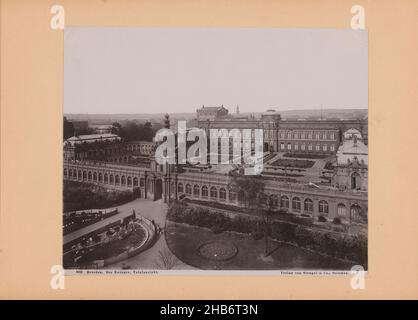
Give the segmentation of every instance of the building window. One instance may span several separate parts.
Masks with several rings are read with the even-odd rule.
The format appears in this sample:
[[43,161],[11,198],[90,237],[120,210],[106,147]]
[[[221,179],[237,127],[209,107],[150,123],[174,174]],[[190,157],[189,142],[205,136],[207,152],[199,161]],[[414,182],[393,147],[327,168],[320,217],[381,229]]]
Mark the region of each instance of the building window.
[[308,139],[312,139],[312,134],[311,131],[308,135]]
[[198,197],[200,194],[200,187],[198,185],[194,185],[193,190],[193,195]]
[[294,139],[298,139],[299,137],[299,133],[294,133]]
[[301,139],[305,139],[305,133],[303,133],[305,132],[301,133]]
[[211,187],[210,190],[210,195],[211,199],[217,199],[217,191],[216,187]]
[[231,189],[229,191],[229,201],[231,202],[235,202],[237,199],[237,195],[235,191]]
[[294,146],[294,150],[297,151],[298,149],[298,144],[295,144]]
[[88,180],[91,181],[92,179],[92,174],[89,170],[88,175]]
[[335,134],[333,133],[330,134],[330,139],[334,140],[335,138]]
[[283,140],[285,137],[285,133],[283,132],[281,132],[280,136]]
[[226,190],[223,188],[222,187],[219,191],[219,195],[220,201],[226,201]]
[[104,183],[106,183],[107,185],[108,181],[108,176],[105,172],[104,177]]
[[[145,185],[145,179],[144,178],[140,178],[140,187],[144,187]],[[183,184],[182,187],[183,189]]]
[[326,152],[327,152],[327,146],[325,143],[323,146],[323,151]]
[[316,133],[315,135],[315,139],[319,140],[319,133]]
[[100,183],[103,182],[103,177],[102,173],[99,173],[98,178],[98,180]]
[[304,200],[304,211],[311,212],[313,212],[313,202],[310,198]]
[[285,144],[283,143],[282,142],[280,146],[281,150],[285,150]]
[[325,133],[323,133],[323,139],[326,140],[327,138],[327,134]]
[[119,175],[116,175],[115,178],[115,184],[119,185],[120,183],[120,179]]
[[329,213],[329,209],[328,204],[326,201],[322,200],[320,202],[319,200],[319,205],[318,207],[319,213],[327,215]]
[[129,177],[127,179],[127,184],[128,186],[132,186],[132,179],[133,178]]
[[287,134],[289,140],[290,139],[291,139],[292,134],[290,133],[292,132],[288,132],[288,136]]
[[136,177],[134,177],[133,182],[133,186],[136,187],[138,186],[138,178]]
[[126,180],[125,176],[122,176],[121,179],[121,184],[124,185],[126,184]]
[[316,150],[315,148],[316,151],[320,151],[320,146],[318,143],[316,146]]
[[301,150],[304,151],[305,149],[305,144],[302,144],[301,146]]
[[208,196],[208,188],[207,186],[203,186],[202,189],[202,197],[207,198]]
[[312,151],[312,144],[309,144],[308,146],[308,150],[311,151]]
[[301,210],[301,202],[300,198],[296,197],[295,196],[292,200],[292,209],[299,211]]
[[192,193],[192,189],[190,184],[186,184],[185,190],[187,190],[185,192],[186,194],[191,195]]
[[339,205],[338,203],[337,210],[337,215],[340,217],[344,217],[342,218],[346,217],[347,211],[346,206],[344,204],[340,203]]
[[335,147],[332,143],[332,145],[330,145],[330,149],[331,151],[335,151]]
[[[183,193],[184,192],[183,185],[184,184],[180,183],[178,185],[178,191],[179,193]],[[142,182],[142,179],[141,180]]]
[[291,143],[288,143],[287,146],[287,148],[290,152],[291,148]]
[[281,209],[282,208],[289,208],[289,198],[286,196],[282,196],[280,202]]

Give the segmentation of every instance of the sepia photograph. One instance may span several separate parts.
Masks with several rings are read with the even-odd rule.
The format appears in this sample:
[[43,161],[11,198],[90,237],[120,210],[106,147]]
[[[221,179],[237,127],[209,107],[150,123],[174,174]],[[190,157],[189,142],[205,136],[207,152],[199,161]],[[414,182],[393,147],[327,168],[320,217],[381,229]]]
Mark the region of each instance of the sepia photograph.
[[368,35],[366,30],[338,29],[104,27],[65,27],[64,35],[63,201],[63,265],[66,270],[117,270],[196,273],[229,271],[270,272],[346,272],[368,269]]

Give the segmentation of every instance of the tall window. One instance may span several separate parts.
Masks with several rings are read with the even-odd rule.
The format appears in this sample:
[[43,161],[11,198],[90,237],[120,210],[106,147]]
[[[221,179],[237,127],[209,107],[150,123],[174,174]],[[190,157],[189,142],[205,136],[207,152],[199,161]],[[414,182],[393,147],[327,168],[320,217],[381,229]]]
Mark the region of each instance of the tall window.
[[335,147],[332,143],[332,145],[330,145],[330,149],[331,151],[335,151]]
[[308,146],[308,150],[311,151],[312,151],[312,144],[309,144]]
[[326,140],[327,138],[327,134],[325,133],[323,133],[323,139]]
[[319,200],[319,205],[318,207],[319,213],[326,214],[326,216],[329,212],[329,209],[328,204],[325,200],[321,200],[320,202]]
[[317,139],[318,141],[319,137],[319,133],[316,133],[315,135],[315,139]]
[[310,199],[308,198],[304,200],[304,211],[311,212],[313,212],[313,201]]
[[287,146],[287,148],[290,152],[291,148],[291,143],[288,143]]
[[301,134],[301,139],[305,139],[305,134],[303,131]]
[[296,197],[295,196],[292,200],[292,209],[300,211],[301,207],[301,202],[300,198]]
[[[179,193],[183,193],[184,192],[183,185],[184,184],[180,183],[178,185],[178,191]],[[141,180],[142,182],[142,179]]]
[[186,188],[185,186],[186,192],[184,193],[191,195],[192,193],[192,189],[190,184],[186,184]]
[[202,197],[207,198],[208,196],[208,188],[207,186],[203,186],[202,189]]
[[217,191],[216,187],[211,187],[210,190],[210,195],[211,199],[217,199]]
[[339,205],[338,203],[337,210],[337,215],[340,217],[346,217],[347,211],[347,209],[345,205],[341,203]]
[[316,150],[315,148],[316,151],[320,151],[320,146],[318,143],[316,146]]
[[323,151],[326,152],[327,152],[327,146],[325,143],[323,146]]
[[335,134],[333,133],[330,134],[330,139],[334,140],[335,138]]
[[235,191],[231,189],[230,191],[229,189],[229,201],[231,202],[235,202],[236,200],[236,193]]
[[281,150],[285,150],[285,144],[283,143],[282,142],[280,146]]
[[226,190],[224,188],[220,188],[219,193],[219,197],[221,201],[226,201]]
[[295,144],[294,146],[294,150],[297,151],[298,149],[298,144]]
[[305,150],[305,146],[304,142],[301,146],[301,150],[304,151]]
[[282,208],[289,208],[289,198],[286,196],[282,196],[280,202],[281,209]]
[[308,137],[308,139],[312,139],[312,132],[309,132]]
[[288,136],[287,134],[288,139],[291,139],[291,135],[292,136],[291,132],[288,132]]
[[200,187],[198,185],[194,185],[193,190],[193,195],[195,196],[199,196],[200,194]]

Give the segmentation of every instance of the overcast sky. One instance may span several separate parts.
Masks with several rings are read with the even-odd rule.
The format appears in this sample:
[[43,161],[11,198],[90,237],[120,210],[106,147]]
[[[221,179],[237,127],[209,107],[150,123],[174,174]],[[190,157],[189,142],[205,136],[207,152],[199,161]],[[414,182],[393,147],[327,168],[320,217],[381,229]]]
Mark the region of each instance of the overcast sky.
[[335,29],[268,29],[246,28],[102,28],[66,27],[64,39],[64,113],[137,113],[194,112],[202,106],[224,105],[233,113],[238,104],[241,112],[259,112],[271,108],[278,110],[287,110],[321,108],[367,108],[368,94],[368,43],[366,31]]

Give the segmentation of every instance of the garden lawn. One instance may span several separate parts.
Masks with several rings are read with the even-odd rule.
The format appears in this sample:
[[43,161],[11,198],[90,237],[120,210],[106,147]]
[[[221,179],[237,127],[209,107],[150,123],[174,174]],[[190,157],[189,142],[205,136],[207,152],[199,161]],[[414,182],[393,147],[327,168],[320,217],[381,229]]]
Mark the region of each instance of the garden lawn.
[[[266,258],[264,257],[265,245],[265,239],[255,240],[249,235],[232,232],[225,232],[214,234],[210,229],[167,221],[165,233],[167,244],[171,251],[175,255],[186,264],[202,269],[211,270],[324,270],[350,270],[352,264],[318,254],[311,251],[287,244],[272,240],[269,240],[269,251],[273,253]],[[201,256],[199,252],[200,245],[211,241],[224,241],[232,244],[238,248],[238,252],[236,256],[227,261],[215,261],[207,259]]]

